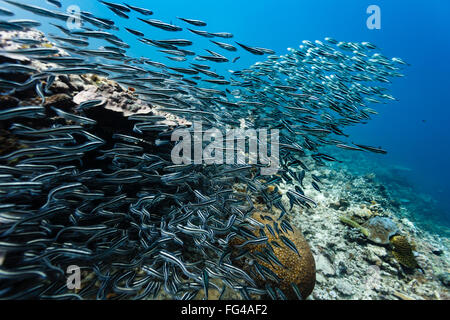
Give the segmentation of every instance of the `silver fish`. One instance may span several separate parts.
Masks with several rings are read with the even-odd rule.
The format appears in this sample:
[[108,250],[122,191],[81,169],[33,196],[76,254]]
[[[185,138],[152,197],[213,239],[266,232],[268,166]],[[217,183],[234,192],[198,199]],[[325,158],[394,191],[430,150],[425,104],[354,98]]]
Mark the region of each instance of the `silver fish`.
[[140,20],[145,23],[158,28],[168,31],[182,31],[182,28],[177,26],[162,22],[162,21],[154,19],[150,19],[144,20],[146,19],[137,18]]
[[189,19],[177,17],[181,20],[192,25],[198,26],[202,27],[207,26],[207,23],[200,20]]

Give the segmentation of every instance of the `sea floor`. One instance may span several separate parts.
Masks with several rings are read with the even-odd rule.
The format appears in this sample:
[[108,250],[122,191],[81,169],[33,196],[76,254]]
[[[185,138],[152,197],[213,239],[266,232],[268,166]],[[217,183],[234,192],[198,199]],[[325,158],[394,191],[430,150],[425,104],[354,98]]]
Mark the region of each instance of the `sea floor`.
[[[352,173],[341,165],[337,171],[326,168],[316,170],[315,174],[321,177],[325,191],[321,193],[306,185],[305,192],[315,199],[318,204],[317,208],[304,210],[294,206],[291,216],[296,225],[302,230],[311,247],[316,261],[317,275],[316,287],[310,299],[324,300],[335,299],[372,299],[377,300],[396,299],[409,300],[450,299],[450,262],[449,249],[450,239],[446,236],[428,230],[412,222],[414,213],[399,205],[390,195],[398,190],[390,190],[379,182],[375,174],[359,175]],[[358,230],[342,223],[338,217],[346,215],[364,222],[374,216],[382,216],[391,218],[399,228],[401,234],[406,236],[415,246],[415,257],[421,269],[411,270],[402,266],[393,256],[389,245],[380,245],[370,241]]]

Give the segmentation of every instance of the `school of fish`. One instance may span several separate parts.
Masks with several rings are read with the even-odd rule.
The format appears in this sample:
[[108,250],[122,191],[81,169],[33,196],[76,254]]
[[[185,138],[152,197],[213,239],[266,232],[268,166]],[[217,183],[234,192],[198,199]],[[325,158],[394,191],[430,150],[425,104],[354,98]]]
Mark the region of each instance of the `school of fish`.
[[[102,18],[92,13],[80,11],[81,28],[70,30],[65,23],[74,17],[63,11],[59,0],[47,0],[50,9],[28,4],[24,1],[2,0],[10,5],[52,20],[51,24],[58,34],[47,35],[57,47],[42,46],[33,39],[15,38],[15,42],[24,46],[15,50],[0,50],[0,56],[23,56],[42,63],[48,68],[41,70],[21,62],[0,64],[0,91],[2,96],[19,96],[23,92],[33,90],[42,103],[37,105],[22,105],[11,108],[0,107],[0,135],[20,144],[20,148],[0,152],[0,251],[6,255],[0,270],[0,299],[155,299],[162,291],[174,299],[208,299],[208,291],[217,290],[221,298],[227,289],[237,292],[246,300],[256,296],[285,299],[281,290],[268,286],[261,288],[255,282],[256,275],[278,282],[277,275],[257,261],[278,262],[271,254],[256,255],[245,249],[247,244],[264,244],[271,249],[263,230],[279,233],[285,247],[298,254],[294,244],[283,235],[293,231],[289,221],[289,212],[294,205],[312,209],[317,203],[304,192],[306,182],[321,192],[321,178],[308,173],[313,168],[338,159],[321,151],[322,146],[331,146],[355,152],[387,153],[381,148],[350,142],[345,127],[368,122],[376,111],[369,107],[396,99],[382,86],[403,75],[401,69],[408,64],[400,58],[389,58],[379,53],[373,43],[340,42],[330,38],[315,42],[305,41],[296,49],[290,47],[285,55],[278,55],[272,50],[230,41],[232,33],[204,31],[208,23],[193,18],[177,17],[179,25],[148,18],[158,12],[128,4],[98,1],[116,16],[116,20]],[[192,121],[200,120],[207,125],[202,129],[239,127],[243,118],[246,128],[275,128],[280,130],[280,171],[272,177],[258,175],[258,164],[222,165],[172,164],[170,154],[174,144],[171,140],[172,132],[181,127],[162,124],[164,117],[153,114],[139,114],[128,117],[126,125],[111,133],[100,126],[101,120],[90,117],[91,111],[106,105],[104,100],[91,100],[81,103],[73,110],[44,105],[54,81],[61,76],[95,74],[135,89],[135,93],[150,106]],[[144,44],[168,56],[166,62],[131,56],[133,48],[114,33],[122,27]],[[22,31],[41,26],[40,20],[16,19],[13,11],[0,7],[0,31]],[[228,58],[228,54],[250,54],[267,58],[246,69],[219,74],[214,71],[216,64],[234,64],[240,57]],[[277,221],[268,221],[265,225],[251,218],[256,197],[270,208],[277,207],[281,213]],[[84,277],[81,290],[70,290],[66,284],[68,266],[79,266]],[[169,36],[186,28],[194,39],[151,39],[145,36],[154,28],[165,30]],[[284,207],[279,192],[268,192],[267,187],[282,182],[292,186],[287,193],[291,208]],[[213,47],[201,52],[189,51],[196,37],[208,38]],[[233,187],[237,183],[245,184],[247,192],[236,191]],[[230,242],[236,237],[244,244],[231,249]],[[26,81],[15,81],[5,75],[19,75]],[[244,271],[241,265],[251,260],[251,270]],[[104,46],[94,49],[90,43],[104,41]],[[60,48],[69,55],[61,55]]]

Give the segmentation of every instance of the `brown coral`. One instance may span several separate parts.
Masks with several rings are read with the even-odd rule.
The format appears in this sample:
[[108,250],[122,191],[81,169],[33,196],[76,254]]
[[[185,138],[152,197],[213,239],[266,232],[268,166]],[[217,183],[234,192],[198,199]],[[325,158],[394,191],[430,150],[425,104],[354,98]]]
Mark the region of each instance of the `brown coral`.
[[[316,272],[315,261],[310,249],[309,245],[299,230],[293,226],[294,232],[289,231],[285,233],[280,229],[280,234],[283,235],[295,244],[300,256],[285,245],[278,234],[274,237],[266,227],[264,231],[268,238],[268,244],[274,241],[280,245],[280,247],[272,245],[274,254],[285,268],[281,267],[276,264],[269,264],[258,259],[258,263],[268,268],[276,274],[281,280],[278,284],[269,280],[269,284],[273,287],[277,287],[281,289],[288,299],[298,299],[290,283],[296,284],[304,300],[311,294],[315,286]],[[260,216],[270,216],[275,220],[277,216],[273,215],[260,205],[256,205],[256,210],[252,218],[264,224],[269,223]],[[267,245],[249,245],[246,249],[253,253],[258,252],[263,252]],[[261,278],[257,278],[258,283],[263,285],[267,282]]]

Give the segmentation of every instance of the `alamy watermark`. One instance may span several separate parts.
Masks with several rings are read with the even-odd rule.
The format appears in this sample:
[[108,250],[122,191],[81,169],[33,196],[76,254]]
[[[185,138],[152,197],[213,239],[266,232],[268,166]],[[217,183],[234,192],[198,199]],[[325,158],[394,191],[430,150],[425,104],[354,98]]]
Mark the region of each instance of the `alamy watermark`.
[[81,8],[76,5],[72,5],[68,7],[66,11],[69,16],[69,17],[66,22],[66,25],[69,30],[80,29],[82,25],[81,14]]
[[380,30],[381,28],[381,10],[379,6],[375,5],[370,5],[367,9],[366,13],[370,15],[367,20],[366,24],[368,29],[372,30],[375,29]]
[[[238,165],[253,164],[257,164],[261,165],[261,175],[273,175],[277,173],[279,169],[279,129],[270,130],[270,135],[267,129],[227,129],[224,134],[220,129],[214,128],[203,131],[203,125],[201,121],[195,121],[192,126],[192,130],[184,129],[176,129],[172,134],[172,141],[177,142],[171,153],[171,159],[174,164],[204,164],[208,165],[219,164]],[[269,143],[270,145],[270,156],[269,153]]]
[[68,266],[66,271],[67,275],[66,285],[69,290],[76,290],[74,289],[80,290],[81,288],[81,270],[79,266],[73,265],[69,265],[71,266]]

